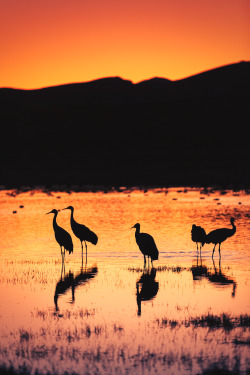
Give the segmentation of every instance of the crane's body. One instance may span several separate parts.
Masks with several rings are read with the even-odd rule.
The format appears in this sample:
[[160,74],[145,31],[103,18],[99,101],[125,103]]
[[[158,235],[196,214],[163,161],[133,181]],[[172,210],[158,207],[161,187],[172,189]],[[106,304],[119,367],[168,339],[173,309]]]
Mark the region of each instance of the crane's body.
[[69,251],[69,253],[70,255],[72,251],[73,253],[73,244],[72,239],[69,233],[57,224],[57,223],[56,219],[58,214],[58,210],[54,209],[53,210],[47,213],[48,214],[52,213],[54,214],[53,223],[53,227],[55,235],[55,238],[59,245],[61,249],[62,261],[64,261],[65,251],[65,250]]
[[198,247],[198,243],[200,243],[200,257],[201,255],[201,249],[204,245],[206,240],[206,233],[204,229],[205,228],[199,227],[201,226],[196,226],[194,223],[192,226],[191,234],[191,238],[193,242],[196,242],[197,248],[197,253],[199,253]]
[[136,228],[135,235],[136,242],[140,250],[144,256],[144,264],[146,264],[146,256],[148,256],[148,261],[150,257],[151,258],[151,262],[153,265],[153,260],[158,260],[159,254],[159,252],[152,236],[146,233],[141,233],[140,230],[140,224],[138,223],[131,228]]
[[216,245],[219,244],[219,255],[221,258],[220,247],[221,243],[225,241],[228,238],[234,235],[236,231],[236,227],[234,223],[235,219],[231,217],[230,221],[232,226],[232,228],[221,228],[211,231],[206,237],[206,243],[208,244],[212,243],[215,245],[213,249],[212,256],[213,257]]
[[70,206],[66,208],[64,208],[64,210],[67,209],[71,210],[71,214],[70,221],[72,230],[75,236],[80,240],[82,249],[82,254],[83,252],[83,246],[82,242],[84,241],[85,242],[86,254],[86,261],[87,259],[87,242],[89,242],[95,245],[97,244],[98,240],[98,239],[97,235],[86,226],[75,221],[74,216],[74,207]]

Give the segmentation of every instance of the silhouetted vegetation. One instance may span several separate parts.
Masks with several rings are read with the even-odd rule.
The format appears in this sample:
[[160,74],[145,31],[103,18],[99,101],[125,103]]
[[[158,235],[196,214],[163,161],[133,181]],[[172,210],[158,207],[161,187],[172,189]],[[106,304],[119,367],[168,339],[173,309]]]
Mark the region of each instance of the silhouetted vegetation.
[[212,329],[217,329],[221,328],[224,330],[231,330],[239,327],[244,328],[249,327],[250,316],[246,315],[235,316],[233,317],[225,313],[220,315],[216,315],[208,313],[208,314],[200,316],[195,317],[191,317],[188,319],[182,321],[167,319],[168,318],[157,319],[156,322],[160,327],[164,327],[169,326],[173,327],[180,326],[190,327],[191,326],[195,328],[200,327],[206,328],[205,327]]
[[[223,368],[223,365],[218,364],[214,364],[214,365],[209,366],[209,368],[205,370],[201,373],[197,374],[198,375],[240,375],[242,372],[238,370],[230,370],[227,368]],[[246,373],[246,375],[249,375],[250,373],[248,370]]]

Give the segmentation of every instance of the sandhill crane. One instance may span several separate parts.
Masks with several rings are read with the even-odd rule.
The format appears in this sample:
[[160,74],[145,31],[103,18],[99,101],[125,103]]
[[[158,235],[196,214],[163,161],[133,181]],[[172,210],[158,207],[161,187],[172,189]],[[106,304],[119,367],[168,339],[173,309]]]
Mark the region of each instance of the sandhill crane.
[[149,261],[149,256],[151,259],[151,263],[153,266],[153,260],[158,260],[159,254],[159,252],[152,236],[146,233],[141,233],[140,230],[140,224],[138,223],[131,228],[136,228],[135,235],[136,242],[140,250],[144,256],[144,266],[146,266],[146,256],[148,256],[148,263]]
[[154,299],[158,292],[159,288],[159,283],[155,280],[156,274],[156,269],[152,267],[150,272],[149,273],[149,269],[145,274],[144,271],[140,278],[136,283],[136,287],[137,293],[136,293],[138,309],[138,316],[142,315],[141,314],[141,302],[144,301],[148,301]]
[[204,245],[206,240],[206,234],[205,230],[201,227],[194,224],[192,226],[191,234],[191,238],[193,242],[196,242],[197,248],[197,257],[199,253],[198,247],[198,243],[200,243],[200,258],[201,256],[201,249]]
[[52,213],[54,214],[53,223],[53,227],[55,234],[55,238],[59,245],[60,245],[62,258],[62,263],[64,263],[65,252],[65,248],[69,253],[73,252],[73,244],[72,239],[69,233],[58,225],[56,221],[57,216],[58,214],[58,210],[54,209],[53,210],[47,213],[48,214]]
[[215,245],[213,249],[212,255],[212,259],[213,257],[216,245],[219,244],[219,255],[221,259],[220,247],[221,243],[225,241],[228,238],[234,235],[236,231],[236,227],[234,223],[236,219],[232,218],[230,220],[232,227],[233,228],[221,228],[211,231],[206,237],[206,241],[204,241],[208,244],[212,243]]
[[63,277],[61,273],[61,278],[57,284],[56,285],[55,293],[54,296],[54,300],[56,311],[59,311],[58,304],[58,300],[59,296],[65,294],[71,288],[72,298],[71,302],[73,303],[75,300],[75,290],[77,287],[86,283],[91,279],[95,277],[98,271],[98,267],[94,266],[93,267],[83,270],[83,266],[80,271],[75,277],[73,273],[69,271],[68,275],[67,275]]
[[79,239],[81,243],[82,253],[82,258],[83,256],[83,246],[82,242],[84,241],[85,242],[86,254],[86,263],[87,261],[87,242],[89,242],[95,245],[97,244],[98,240],[98,238],[96,234],[87,227],[85,225],[77,223],[74,219],[73,215],[74,211],[74,207],[70,206],[67,207],[62,210],[70,209],[68,210],[71,210],[71,220],[70,218],[71,226],[72,230],[75,236]]

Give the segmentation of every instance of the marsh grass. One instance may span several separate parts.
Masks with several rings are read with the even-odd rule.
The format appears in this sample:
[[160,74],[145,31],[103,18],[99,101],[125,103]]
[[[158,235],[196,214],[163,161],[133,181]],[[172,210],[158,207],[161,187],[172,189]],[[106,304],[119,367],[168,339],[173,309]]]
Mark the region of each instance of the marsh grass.
[[0,269],[1,272],[0,281],[1,284],[14,285],[28,285],[32,284],[41,285],[51,284],[55,282],[56,276],[54,270],[54,266],[56,265],[56,261],[41,260],[35,261],[27,260],[29,261],[6,261],[4,265],[4,269]]
[[35,311],[30,313],[32,317],[33,317],[42,319],[43,321],[52,320],[57,320],[61,318],[65,320],[74,319],[82,319],[94,316],[96,314],[96,310],[95,308],[91,309],[85,309],[81,308],[73,311],[67,310],[69,309],[63,310],[61,313],[49,310],[43,310],[35,309]]
[[[169,267],[171,266],[157,266],[159,267],[154,267],[157,272],[168,272],[179,273],[185,270],[189,270],[189,268],[185,267],[175,266]],[[128,267],[127,269],[131,272],[139,273],[144,272],[145,272],[145,269],[140,267]]]
[[[0,373],[4,375],[78,375],[100,374],[104,375],[117,374],[145,374],[158,373],[170,373],[204,375],[248,375],[249,373],[240,368],[241,355],[236,353],[232,359],[229,355],[220,355],[215,362],[209,360],[206,354],[202,352],[195,354],[186,350],[179,351],[168,350],[168,344],[161,352],[155,348],[148,349],[144,344],[138,346],[136,350],[131,352],[130,348],[122,343],[115,346],[111,341],[104,346],[97,343],[95,347],[88,344],[83,346],[84,342],[92,337],[95,341],[102,332],[106,338],[112,332],[106,332],[105,327],[86,324],[85,327],[63,330],[57,329],[58,341],[54,342],[50,341],[51,335],[55,338],[56,332],[50,329],[40,333],[44,336],[42,343],[35,333],[23,329],[18,331],[20,339],[19,344],[13,336],[13,345],[6,347],[5,354],[0,344],[0,355],[8,358],[8,364],[0,365]],[[176,320],[165,320],[161,322],[171,329],[181,325]],[[117,324],[113,324],[113,334],[124,332],[124,328]],[[66,368],[60,366],[65,362],[71,365]],[[235,341],[236,345],[241,343]]]
[[193,326],[194,328],[199,327],[207,327],[211,329],[217,329],[221,328],[226,331],[229,331],[236,328],[249,328],[250,316],[246,315],[241,315],[237,317],[232,317],[228,314],[224,313],[220,315],[216,315],[208,313],[208,314],[195,317],[191,317],[188,319],[180,321],[172,320],[165,318],[160,319],[156,319],[156,322],[159,327],[163,328],[168,326],[172,328],[179,326],[183,326],[188,327]]
[[248,346],[250,347],[250,337],[246,340],[241,340],[237,338],[234,339],[233,342],[235,345],[239,345]]
[[[138,352],[131,356],[128,353],[124,348],[117,350],[111,346],[106,350],[102,351],[99,346],[95,351],[85,350],[81,353],[76,349],[74,350],[60,351],[61,359],[66,355],[72,361],[72,366],[71,370],[63,370],[58,372],[55,365],[49,370],[45,370],[35,369],[25,363],[15,368],[13,364],[9,366],[0,366],[0,375],[88,375],[92,374],[96,375],[105,374],[145,374],[158,373],[157,368],[160,363],[161,373],[169,373],[169,370],[175,368],[179,370],[176,373],[180,374],[180,365],[184,370],[184,374],[207,375],[250,375],[250,370],[241,371],[238,365],[240,361],[240,356],[236,355],[233,368],[230,368],[227,356],[222,356],[219,361],[210,364],[198,371],[194,371],[196,363],[205,363],[205,358],[202,354],[197,358],[193,358],[188,354],[184,354],[180,356],[173,352],[166,354],[159,354],[154,351],[143,351],[139,348]],[[39,361],[43,359],[44,355],[47,355],[47,348],[37,348],[33,350],[33,358]],[[75,369],[73,363],[83,360],[84,366],[79,370]],[[178,362],[178,368],[174,367]]]

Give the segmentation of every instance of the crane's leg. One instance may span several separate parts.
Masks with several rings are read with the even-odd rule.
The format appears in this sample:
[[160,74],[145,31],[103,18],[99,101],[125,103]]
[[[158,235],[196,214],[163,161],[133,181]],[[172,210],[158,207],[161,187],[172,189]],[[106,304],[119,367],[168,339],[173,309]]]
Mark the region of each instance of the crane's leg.
[[199,255],[198,244],[198,242],[196,242],[197,248],[197,257]]
[[136,294],[137,298],[138,312],[138,316],[142,315],[141,314],[141,298],[139,290],[139,286],[140,285],[136,284],[137,293]]
[[146,256],[144,254],[144,268],[146,268]]
[[216,245],[216,243],[213,249],[212,255],[212,259],[214,254],[214,253]]
[[62,262],[61,275],[61,279],[62,281],[63,269],[64,265],[63,256],[62,248],[61,246],[61,250]]
[[62,263],[62,265],[64,260],[63,259],[63,253],[62,246],[59,248],[61,249]]
[[200,242],[200,259],[201,257],[201,250],[202,244]]
[[212,259],[215,273],[218,273],[216,271],[215,262],[213,258]]
[[221,245],[219,242],[219,256],[221,260],[221,258],[220,245]]
[[61,246],[61,250],[62,262],[62,274],[64,272],[65,275],[65,264],[64,260],[65,256],[65,247],[63,252],[63,249]]
[[85,240],[86,255],[86,264],[87,262],[87,244]]
[[63,256],[64,262],[63,261],[64,266],[64,276],[65,274],[65,246],[64,249],[64,258]]
[[82,256],[82,267],[83,265],[83,245],[81,241]]

